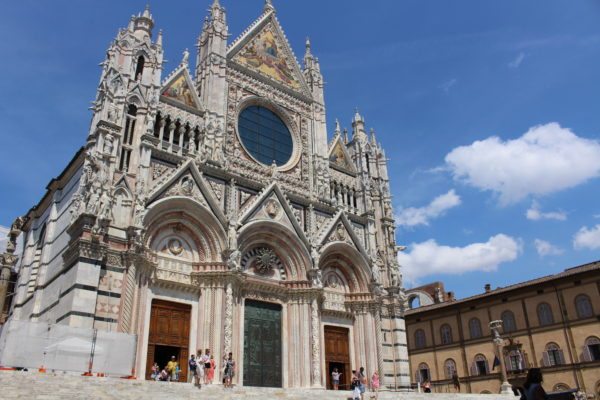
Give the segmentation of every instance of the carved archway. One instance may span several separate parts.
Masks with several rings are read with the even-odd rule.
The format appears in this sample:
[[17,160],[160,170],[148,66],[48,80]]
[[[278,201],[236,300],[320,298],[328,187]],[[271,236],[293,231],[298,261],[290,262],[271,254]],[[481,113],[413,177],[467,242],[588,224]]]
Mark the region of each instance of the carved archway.
[[257,248],[266,248],[272,250],[281,262],[286,280],[307,280],[307,270],[310,269],[311,262],[309,253],[305,246],[295,233],[288,228],[278,223],[270,221],[254,221],[240,228],[238,239],[238,246],[243,256]]
[[319,268],[322,272],[323,282],[327,287],[329,281],[336,278],[341,284],[345,285],[344,291],[351,293],[364,293],[369,291],[370,268],[367,262],[361,254],[352,246],[346,243],[334,242],[324,247],[319,260]]

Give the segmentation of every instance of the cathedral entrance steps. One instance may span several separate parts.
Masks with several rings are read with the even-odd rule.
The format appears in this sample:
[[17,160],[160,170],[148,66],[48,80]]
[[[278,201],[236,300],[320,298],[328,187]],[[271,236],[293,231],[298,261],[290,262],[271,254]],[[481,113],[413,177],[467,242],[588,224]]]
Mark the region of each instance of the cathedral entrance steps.
[[[344,400],[351,397],[349,391],[327,391],[319,389],[279,389],[248,387],[237,387],[233,389],[225,389],[220,385],[208,385],[199,389],[188,383],[169,383],[111,378],[84,377],[75,375],[12,371],[0,371],[0,398],[5,399],[23,399],[70,400],[81,399],[156,400],[201,399],[217,400],[268,399],[297,400],[310,398],[312,400]],[[443,394],[428,394],[381,392],[378,399],[387,400],[396,399],[411,400],[506,400],[508,396],[496,395]],[[370,398],[371,394],[367,392],[366,399]]]

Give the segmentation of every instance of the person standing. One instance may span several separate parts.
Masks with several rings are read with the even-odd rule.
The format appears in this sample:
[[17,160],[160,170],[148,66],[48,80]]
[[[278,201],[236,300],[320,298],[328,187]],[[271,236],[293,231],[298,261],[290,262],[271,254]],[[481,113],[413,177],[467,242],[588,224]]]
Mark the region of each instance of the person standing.
[[168,381],[175,381],[176,379],[176,373],[178,364],[175,356],[172,356],[170,361],[167,363],[166,370],[168,374]]
[[524,395],[527,400],[546,400],[548,397],[546,393],[541,384],[543,381],[543,377],[540,368],[531,368],[528,372],[524,386]]
[[339,384],[342,373],[339,373],[337,368],[334,368],[331,374],[332,380],[333,390],[339,390]]
[[191,382],[194,383],[197,387],[198,383],[197,366],[197,362],[194,354],[192,354],[188,363],[189,366]]
[[225,371],[225,387],[227,388],[231,388],[233,387],[232,382],[235,372],[235,361],[233,360],[232,353],[230,352],[227,359],[226,358]]
[[359,375],[356,370],[352,370],[352,374],[351,387],[352,392],[353,400],[360,400],[361,395],[360,390],[360,384]]
[[198,388],[201,388],[202,384],[204,381],[204,376],[205,372],[204,369],[203,356],[203,352],[200,348],[197,353],[197,358],[196,356],[197,363],[198,383]]
[[214,356],[211,354],[209,361],[210,369],[209,367],[208,374],[208,382],[209,384],[213,384],[214,375],[215,369],[215,363]]
[[376,393],[374,397],[377,399],[378,397],[378,391],[380,386],[380,382],[379,375],[377,371],[375,371],[372,376],[371,379],[371,390]]
[[360,367],[358,375],[359,382],[360,396],[361,400],[364,400],[364,394],[366,390],[366,385],[369,383],[365,374],[364,367]]
[[431,384],[429,380],[425,380],[425,382],[423,384],[423,389],[424,393],[431,393]]
[[452,380],[454,388],[455,388],[456,392],[460,392],[460,381],[458,375],[456,371],[454,371],[452,376]]
[[210,363],[210,349],[206,349],[205,352],[204,356],[202,358],[202,362],[204,365],[204,383],[207,384],[209,383],[209,376],[211,366]]

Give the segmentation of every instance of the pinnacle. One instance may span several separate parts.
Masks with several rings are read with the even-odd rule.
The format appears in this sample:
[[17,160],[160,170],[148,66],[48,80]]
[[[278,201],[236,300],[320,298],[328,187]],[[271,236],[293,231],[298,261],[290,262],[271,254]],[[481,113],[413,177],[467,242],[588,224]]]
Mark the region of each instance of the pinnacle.
[[275,9],[272,3],[272,0],[265,0],[264,11],[265,13],[269,11],[274,11]]

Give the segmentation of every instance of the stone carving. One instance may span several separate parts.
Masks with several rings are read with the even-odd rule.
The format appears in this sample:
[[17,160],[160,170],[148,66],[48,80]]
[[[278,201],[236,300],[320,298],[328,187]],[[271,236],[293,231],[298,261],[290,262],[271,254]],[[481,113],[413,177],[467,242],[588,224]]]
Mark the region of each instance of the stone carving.
[[372,262],[371,277],[372,282],[379,284],[381,279],[380,276],[380,268],[376,261],[374,262]]
[[145,192],[145,181],[141,180],[137,182],[136,189],[136,195],[134,209],[134,225],[138,227],[143,227],[143,220],[145,216],[146,212],[146,206],[147,196]]
[[258,252],[256,259],[256,272],[263,275],[269,273],[275,266],[277,261],[277,257],[273,250],[266,248],[261,248]]
[[316,288],[321,288],[323,287],[322,276],[322,272],[319,268],[314,268],[308,271],[309,278],[311,279],[312,286]]
[[225,295],[224,332],[224,353],[226,354],[230,352],[232,343],[233,327],[233,291],[232,284],[228,283],[226,287]]
[[339,278],[336,274],[331,273],[328,276],[325,283],[325,287],[327,287],[332,289],[336,289],[340,287],[341,286],[341,282]]
[[184,251],[183,246],[180,240],[175,238],[171,239],[168,243],[168,248],[171,253],[176,256],[178,256]]
[[266,201],[263,207],[266,213],[270,218],[275,219],[279,215],[281,208],[280,204],[275,199],[271,198]]
[[187,196],[191,196],[193,192],[194,187],[194,183],[192,179],[189,177],[185,177],[181,179],[180,183],[181,193]]
[[390,286],[393,287],[399,287],[400,283],[399,278],[398,266],[397,263],[392,263],[389,268],[390,270]]
[[347,238],[347,233],[345,228],[343,224],[339,222],[335,229],[335,238],[339,241],[345,241]]
[[108,155],[112,155],[114,146],[114,139],[112,135],[111,134],[107,134],[104,139],[104,146],[103,150],[104,154]]
[[312,355],[312,369],[313,385],[317,386],[321,384],[321,368],[320,353],[321,355],[320,346],[320,323],[318,305],[317,299],[312,299],[311,304],[311,333]]

